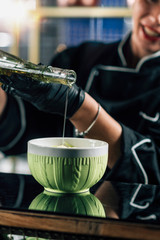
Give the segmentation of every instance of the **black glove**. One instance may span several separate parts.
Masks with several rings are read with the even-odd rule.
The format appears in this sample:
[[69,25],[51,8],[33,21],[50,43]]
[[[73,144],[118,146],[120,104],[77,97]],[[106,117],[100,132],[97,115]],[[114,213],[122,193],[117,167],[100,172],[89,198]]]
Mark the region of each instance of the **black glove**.
[[83,90],[79,88],[76,84],[73,84],[71,88],[65,85],[58,84],[52,83],[46,83],[34,80],[32,78],[20,75],[21,74],[12,74],[11,76],[1,75],[0,76],[0,82],[2,82],[3,83],[2,88],[3,90],[12,95],[16,95],[29,102],[39,109],[39,110],[51,113],[56,113],[60,115],[64,115],[64,113],[66,97],[67,89],[68,91],[68,97],[67,114],[67,118],[69,118],[79,109],[83,102],[85,97],[85,94]]

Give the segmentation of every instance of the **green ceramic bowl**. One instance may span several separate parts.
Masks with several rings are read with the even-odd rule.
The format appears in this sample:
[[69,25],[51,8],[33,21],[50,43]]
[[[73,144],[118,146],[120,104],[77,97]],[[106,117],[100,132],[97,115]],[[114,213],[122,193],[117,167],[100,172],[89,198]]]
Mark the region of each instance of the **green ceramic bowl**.
[[[97,140],[77,138],[40,138],[28,141],[28,162],[31,173],[36,180],[48,191],[54,192],[69,193],[78,193],[87,191],[101,179],[106,169],[108,160],[108,144],[105,142]],[[62,143],[67,143],[67,145],[72,146],[67,148],[61,147]]]
[[55,213],[72,214],[99,217],[106,217],[105,211],[103,206],[99,199],[89,192],[77,194],[66,194],[52,193],[45,191],[35,197],[28,208],[34,210],[50,211]]

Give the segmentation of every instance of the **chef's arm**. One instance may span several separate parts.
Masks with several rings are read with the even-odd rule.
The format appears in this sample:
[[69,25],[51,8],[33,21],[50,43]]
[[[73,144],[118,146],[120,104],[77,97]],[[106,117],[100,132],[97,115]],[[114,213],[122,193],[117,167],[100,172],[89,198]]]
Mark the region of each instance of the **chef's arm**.
[[23,99],[33,104],[37,108],[42,111],[64,115],[64,108],[66,100],[66,93],[68,97],[67,114],[67,118],[71,120],[75,127],[80,131],[85,131],[90,126],[92,122],[96,119],[95,124],[91,128],[86,135],[86,137],[91,138],[102,140],[108,142],[109,146],[109,156],[108,167],[111,168],[113,167],[121,155],[120,147],[121,145],[121,139],[122,129],[119,123],[117,122],[102,109],[98,112],[98,103],[90,96],[86,93],[79,87],[74,83],[69,90],[68,86],[57,84],[52,84],[42,83],[38,81],[34,81],[32,78],[26,77],[25,80],[18,74],[14,74],[10,76],[1,76],[1,80],[3,89],[8,93],[14,96],[18,96]]
[[1,118],[1,117],[4,111],[7,101],[7,95],[1,88],[0,86],[0,120]]
[[[93,126],[86,135],[87,136],[84,137],[97,139],[105,141],[109,144],[109,151],[108,168],[112,168],[120,157],[121,155],[121,142],[122,128],[120,124],[116,121],[102,108],[101,108],[95,123]],[[77,129],[81,132],[85,131],[91,124],[93,122],[97,115],[98,108],[98,104],[91,96],[86,93],[85,94],[85,99],[83,103],[79,109],[70,119],[70,120]]]

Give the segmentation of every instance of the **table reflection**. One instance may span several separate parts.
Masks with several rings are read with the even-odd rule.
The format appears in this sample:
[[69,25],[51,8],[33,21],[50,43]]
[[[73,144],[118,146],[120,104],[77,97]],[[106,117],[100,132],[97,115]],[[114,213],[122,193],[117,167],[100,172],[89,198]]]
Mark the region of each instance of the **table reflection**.
[[143,221],[155,223],[160,223],[160,186],[156,185],[137,184],[133,184],[114,182],[103,182],[102,184],[95,194],[98,199],[100,200],[104,207],[106,212],[106,216],[111,218],[115,218],[125,220],[130,220],[136,222]]
[[36,196],[31,203],[29,207],[30,210],[37,210],[50,211],[56,213],[71,214],[75,215],[75,214],[88,216],[101,217],[105,217],[105,212],[102,203],[98,200],[99,199],[89,192],[78,194],[66,194],[52,193],[47,191],[43,191],[43,192]]
[[21,211],[35,211],[39,212],[42,211],[47,213],[45,214],[53,213],[63,215],[72,215],[103,218],[108,218],[131,221],[134,222],[143,222],[160,223],[160,186],[154,185],[137,184],[103,181],[96,191],[89,192],[81,194],[55,194],[44,191],[43,187],[37,183],[31,175],[11,174],[0,173],[0,209],[7,209]]

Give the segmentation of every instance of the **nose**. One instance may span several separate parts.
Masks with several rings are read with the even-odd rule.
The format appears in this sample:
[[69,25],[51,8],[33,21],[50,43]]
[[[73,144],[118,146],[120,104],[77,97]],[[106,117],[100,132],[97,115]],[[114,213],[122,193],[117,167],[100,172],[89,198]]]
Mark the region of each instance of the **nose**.
[[160,26],[160,0],[158,4],[159,5],[155,4],[151,11],[150,19],[152,22],[153,23],[159,26]]
[[160,3],[159,3],[155,10],[155,15],[158,26],[160,26]]
[[158,24],[160,27],[160,14],[159,12],[157,19]]

